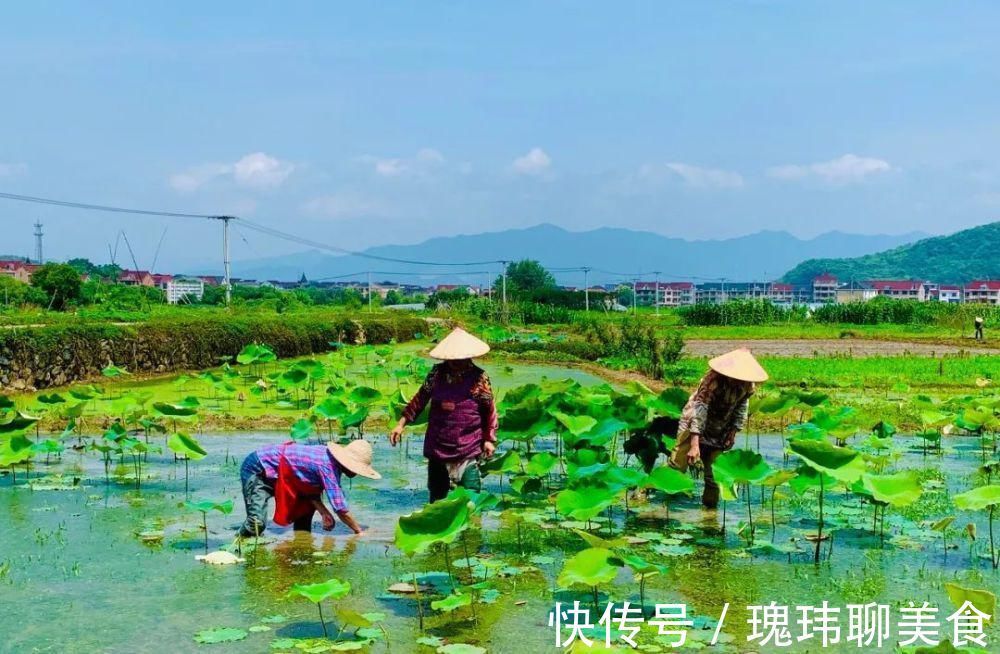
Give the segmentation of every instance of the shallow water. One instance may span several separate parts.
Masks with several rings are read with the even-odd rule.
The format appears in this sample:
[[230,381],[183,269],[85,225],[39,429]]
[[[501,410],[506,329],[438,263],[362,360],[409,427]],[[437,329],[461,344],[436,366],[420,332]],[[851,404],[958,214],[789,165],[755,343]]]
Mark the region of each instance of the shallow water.
[[[378,640],[368,650],[385,652],[434,651],[413,642],[419,635],[414,601],[386,595],[386,587],[417,572],[446,569],[440,552],[408,559],[391,546],[397,516],[422,507],[426,497],[419,436],[411,439],[409,447],[389,448],[382,436],[368,436],[376,442],[376,458],[385,478],[377,482],[356,479],[347,490],[349,503],[367,532],[358,539],[340,525],[331,533],[296,534],[286,529],[269,529],[273,542],[251,555],[245,565],[214,567],[194,561],[204,548],[200,517],[178,507],[185,499],[184,465],[165,455],[150,455],[139,492],[127,477],[131,467],[112,468],[109,481],[96,455],[67,451],[59,462],[36,464],[31,483],[0,476],[0,597],[0,652],[268,652],[275,638],[323,635],[314,605],[285,595],[292,584],[338,578],[351,582],[352,592],[335,606],[384,613],[388,641]],[[723,631],[733,642],[711,651],[775,651],[747,644],[747,604],[789,604],[794,638],[797,604],[818,604],[825,600],[836,606],[873,601],[894,606],[926,601],[941,608],[942,618],[954,610],[940,584],[955,579],[968,586],[997,589],[998,576],[980,556],[987,528],[982,516],[958,515],[956,533],[971,519],[979,523],[979,549],[971,559],[967,540],[957,533],[951,539],[959,546],[944,554],[939,535],[918,527],[918,520],[933,520],[948,514],[947,494],[971,488],[980,459],[977,440],[951,439],[944,457],[922,455],[899,437],[904,453],[894,467],[939,470],[941,488],[929,491],[912,509],[887,514],[885,546],[872,531],[872,511],[841,491],[828,493],[827,519],[836,523],[832,557],[816,567],[804,535],[814,529],[814,503],[793,498],[778,504],[775,544],[798,546],[797,553],[748,554],[737,529],[746,518],[746,503],[729,503],[724,512],[705,513],[693,499],[671,502],[670,523],[666,524],[662,501],[632,502],[624,533],[656,532],[672,538],[661,553],[640,546],[644,558],[669,565],[667,574],[647,580],[646,603],[687,603],[690,616],[717,618],[725,601],[732,605]],[[546,624],[554,601],[591,600],[589,593],[551,592],[564,555],[581,549],[581,540],[555,521],[523,529],[520,559],[517,532],[492,513],[467,538],[470,550],[526,565],[533,554],[552,557],[532,570],[496,583],[503,594],[494,604],[476,604],[475,620],[467,607],[449,615],[427,610],[426,631],[454,642],[474,643],[494,652],[554,651],[554,632]],[[237,463],[255,447],[286,438],[281,432],[202,436],[210,456],[189,466],[190,498],[233,499],[237,507],[231,516],[209,515],[209,545],[212,550],[229,543],[243,515]],[[214,627],[248,628],[275,614],[288,619],[239,642],[197,645],[194,633]],[[638,585],[623,571],[615,582],[602,589],[601,600],[638,602]],[[776,467],[783,465],[782,440],[774,435],[748,439]],[[758,542],[770,542],[769,504],[752,495]],[[66,490],[44,490],[58,473],[81,482]],[[143,544],[136,534],[149,529],[163,529],[162,544]],[[803,641],[787,651],[820,651],[814,641]],[[461,540],[450,547],[453,562],[464,557]],[[624,512],[620,506],[612,513],[616,528],[622,526]],[[840,644],[823,651],[859,651],[855,645]],[[641,637],[648,644],[656,629],[646,626]],[[497,477],[490,476],[486,487],[498,493]],[[522,370],[514,384],[531,381]]]

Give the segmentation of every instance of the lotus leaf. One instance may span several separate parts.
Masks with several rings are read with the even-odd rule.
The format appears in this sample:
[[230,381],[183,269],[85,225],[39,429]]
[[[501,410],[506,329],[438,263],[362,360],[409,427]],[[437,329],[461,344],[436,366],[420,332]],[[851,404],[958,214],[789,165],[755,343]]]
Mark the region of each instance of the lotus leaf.
[[351,589],[350,583],[334,578],[332,578],[324,582],[312,584],[296,584],[292,586],[288,593],[289,596],[301,596],[314,603],[319,603],[329,599],[338,599],[343,597],[349,593]]
[[184,502],[184,506],[189,509],[205,513],[215,510],[225,515],[232,513],[234,506],[232,500],[227,500],[223,502],[216,502],[211,500],[189,501]]
[[654,469],[649,475],[644,486],[648,488],[653,488],[669,495],[680,494],[690,494],[694,488],[694,482],[691,477],[675,469],[668,466],[661,466]]
[[556,498],[556,507],[560,514],[579,520],[590,520],[616,501],[619,492],[602,486],[584,486],[576,489],[569,489],[561,491]]
[[177,432],[170,436],[167,442],[167,447],[177,454],[182,455],[192,460],[199,460],[207,456],[207,452],[195,438],[183,433]]
[[805,462],[811,468],[845,483],[852,483],[858,479],[864,471],[864,463],[858,452],[849,448],[835,446],[824,440],[791,440],[788,447]]
[[315,433],[315,425],[307,419],[303,418],[294,422],[290,429],[290,437],[295,441],[304,441],[306,440]]
[[349,395],[349,399],[353,402],[363,405],[369,405],[382,398],[382,393],[376,389],[366,386],[360,386],[353,388]]
[[197,410],[193,407],[177,404],[173,404],[165,402],[155,402],[152,406],[155,412],[161,415],[173,418],[189,418],[197,415]]
[[19,411],[7,418],[0,421],[0,434],[5,436],[9,435],[22,433],[35,424],[40,418],[31,416]]
[[195,643],[204,644],[214,644],[228,642],[234,642],[242,640],[248,636],[248,632],[242,629],[234,628],[215,628],[198,632],[194,636]]
[[575,585],[596,586],[613,581],[619,572],[618,560],[610,549],[603,548],[588,548],[578,553],[566,561],[563,568],[558,577],[557,582],[561,587],[569,587]]
[[487,649],[480,647],[463,643],[453,643],[438,647],[437,652],[439,654],[486,654]]
[[713,464],[713,471],[719,483],[728,485],[739,484],[760,484],[771,475],[772,469],[760,454],[749,450],[741,449],[736,449],[725,452],[718,456]]
[[559,461],[557,456],[549,452],[538,452],[531,456],[525,469],[529,475],[538,476],[543,476],[549,473],[552,469]]
[[583,415],[569,415],[560,411],[554,411],[550,414],[571,434],[577,437],[581,436],[592,429],[597,425],[597,420],[591,416]]
[[445,612],[450,612],[462,607],[469,606],[472,602],[472,598],[471,594],[465,593],[456,593],[448,596],[443,599],[431,602],[431,608]]
[[1000,505],[1000,485],[996,484],[982,486],[966,492],[955,495],[952,499],[956,507],[962,510],[976,511]]
[[923,491],[917,475],[915,471],[903,471],[898,473],[886,475],[876,475],[866,474],[862,476],[863,486],[872,496],[876,500],[897,507],[905,507],[918,500]]
[[467,526],[470,513],[470,503],[467,497],[459,495],[451,495],[444,499],[427,505],[418,511],[402,516],[398,519],[395,536],[395,543],[400,550],[409,555],[422,552],[435,543],[452,543]]
[[954,582],[945,582],[944,586],[949,598],[956,608],[961,608],[967,602],[971,603],[976,609],[990,616],[992,622],[992,617],[996,616],[996,608],[997,598],[994,593],[986,590],[966,588]]

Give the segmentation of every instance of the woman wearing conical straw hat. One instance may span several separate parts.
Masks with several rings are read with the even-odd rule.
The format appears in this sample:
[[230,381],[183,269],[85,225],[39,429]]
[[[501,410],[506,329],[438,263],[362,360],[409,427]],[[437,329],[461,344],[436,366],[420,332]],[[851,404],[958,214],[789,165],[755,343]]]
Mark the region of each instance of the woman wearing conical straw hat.
[[497,413],[490,381],[485,371],[473,364],[472,359],[486,354],[490,348],[486,343],[457,327],[430,351],[430,356],[441,361],[432,368],[418,392],[411,399],[396,426],[388,436],[393,447],[401,441],[406,425],[414,421],[429,402],[430,410],[423,452],[428,461],[428,490],[431,503],[443,498],[455,487],[460,486],[476,491],[481,490],[481,479],[478,465],[481,458],[492,456],[496,447]]
[[709,370],[684,407],[678,427],[678,441],[671,455],[670,465],[682,471],[699,460],[703,462],[705,487],[701,501],[706,508],[716,509],[719,499],[719,488],[714,479],[712,465],[718,455],[734,446],[736,434],[745,427],[750,396],[754,393],[755,384],[768,380],[768,375],[747,348],[741,348],[709,360]]

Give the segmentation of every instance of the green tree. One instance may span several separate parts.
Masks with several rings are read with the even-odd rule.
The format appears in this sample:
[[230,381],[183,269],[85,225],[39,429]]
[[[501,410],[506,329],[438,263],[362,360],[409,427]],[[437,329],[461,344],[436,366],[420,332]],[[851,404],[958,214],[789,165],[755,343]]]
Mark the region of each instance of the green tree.
[[386,306],[397,305],[403,303],[405,299],[403,295],[399,290],[395,289],[390,289],[387,293],[383,303]]
[[0,306],[9,307],[15,307],[27,304],[33,304],[42,305],[46,304],[46,298],[44,293],[40,290],[8,276],[0,276]]
[[[506,270],[507,274],[507,292],[530,292],[542,289],[555,287],[556,283],[552,274],[548,271],[536,260],[527,259],[509,263]],[[500,276],[495,283],[494,289],[502,289],[503,280]]]
[[62,263],[47,263],[35,270],[31,277],[31,285],[45,293],[48,305],[54,309],[61,310],[80,299],[82,282],[80,275],[73,267]]

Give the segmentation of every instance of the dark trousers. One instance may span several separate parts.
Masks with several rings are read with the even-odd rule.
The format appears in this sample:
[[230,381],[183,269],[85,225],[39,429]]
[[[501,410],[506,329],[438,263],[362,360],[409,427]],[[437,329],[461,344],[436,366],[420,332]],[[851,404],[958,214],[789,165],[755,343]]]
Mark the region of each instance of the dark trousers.
[[[255,451],[246,457],[241,467],[241,481],[246,513],[246,518],[239,531],[239,535],[243,537],[259,536],[265,531],[267,523],[267,505],[269,500],[275,496],[274,481],[266,477],[265,471]],[[311,531],[314,512],[297,519],[293,524],[293,530],[298,531]]]
[[[434,502],[446,497],[453,487],[445,462],[433,459],[428,459],[428,478],[427,485],[429,493],[429,501]],[[473,461],[466,468],[460,480],[457,485],[476,492],[481,492],[481,477],[477,461]]]
[[712,465],[723,450],[700,445],[701,458],[704,468],[704,489],[702,497],[702,504],[707,508],[717,508],[720,497],[720,490],[718,484],[715,480]]
[[983,325],[977,324],[975,327],[975,340],[984,340],[984,332]]

